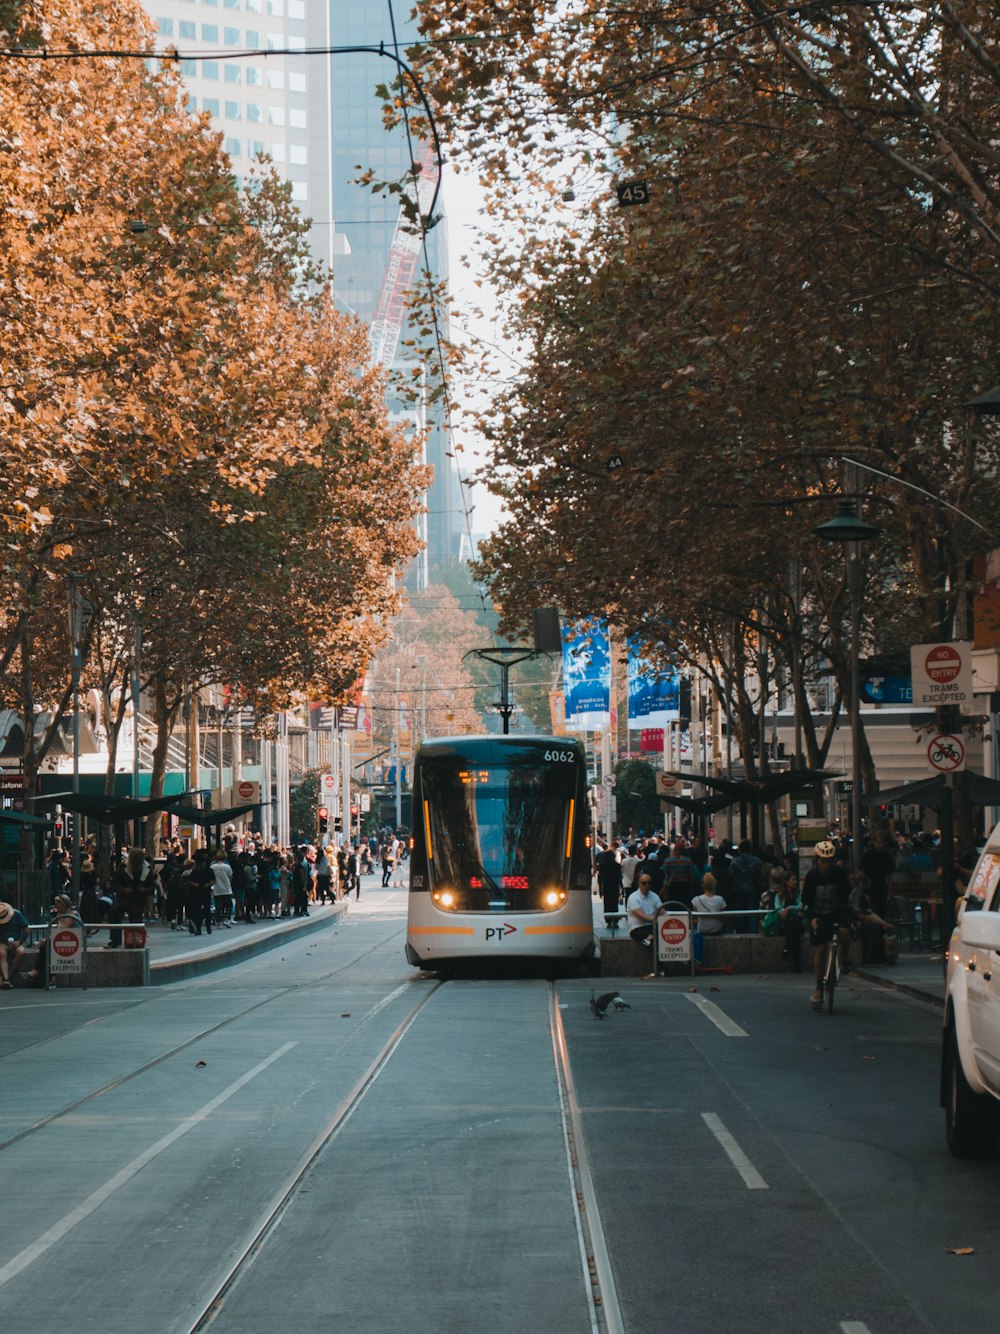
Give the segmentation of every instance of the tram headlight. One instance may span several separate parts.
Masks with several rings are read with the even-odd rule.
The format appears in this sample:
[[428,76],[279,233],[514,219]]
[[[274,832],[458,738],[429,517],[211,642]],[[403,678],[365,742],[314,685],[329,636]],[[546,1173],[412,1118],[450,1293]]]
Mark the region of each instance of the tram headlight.
[[449,890],[434,891],[432,895],[432,900],[440,907],[447,910],[451,909],[455,906],[456,900],[455,894]]
[[545,893],[544,899],[545,907],[554,909],[558,907],[565,901],[567,896],[564,890],[551,890]]

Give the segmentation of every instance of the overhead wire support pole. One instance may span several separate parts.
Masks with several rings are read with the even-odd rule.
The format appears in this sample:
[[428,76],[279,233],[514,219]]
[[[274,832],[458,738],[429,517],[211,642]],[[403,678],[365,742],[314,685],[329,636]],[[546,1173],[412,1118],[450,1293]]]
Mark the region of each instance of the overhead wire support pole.
[[503,735],[509,735],[510,716],[513,712],[513,705],[510,700],[509,689],[509,671],[512,666],[538,656],[534,650],[525,647],[501,646],[493,646],[486,648],[472,649],[463,656],[463,660],[474,655],[501,668],[500,700],[498,710],[503,720]]

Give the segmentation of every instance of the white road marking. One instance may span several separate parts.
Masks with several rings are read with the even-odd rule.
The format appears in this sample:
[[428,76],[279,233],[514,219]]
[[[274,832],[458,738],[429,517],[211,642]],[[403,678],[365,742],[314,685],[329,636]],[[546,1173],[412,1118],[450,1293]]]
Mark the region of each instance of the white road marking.
[[5,1285],[60,1241],[77,1225],[93,1213],[117,1191],[134,1177],[150,1162],[203,1121],[247,1084],[298,1044],[293,1041],[285,1044],[241,1077],[191,1116],[183,1120],[168,1134],[126,1165],[107,1182],[29,1246],[24,1249],[0,1269],[0,1287]]
[[365,1018],[370,1019],[376,1015],[399,995],[403,994],[412,983],[408,981],[402,984],[379,1002],[366,1014]]
[[706,1112],[701,1116],[718,1141],[749,1189],[768,1189],[767,1184],[752,1164],[747,1156],[737,1144],[731,1133],[726,1129],[717,1114]]
[[724,1034],[731,1037],[748,1037],[748,1033],[727,1016],[717,1005],[697,994],[691,993],[684,993],[689,1001],[696,1005],[707,1018]]
[[843,1334],[871,1334],[869,1328],[864,1322],[854,1321],[845,1321],[840,1323],[840,1329]]

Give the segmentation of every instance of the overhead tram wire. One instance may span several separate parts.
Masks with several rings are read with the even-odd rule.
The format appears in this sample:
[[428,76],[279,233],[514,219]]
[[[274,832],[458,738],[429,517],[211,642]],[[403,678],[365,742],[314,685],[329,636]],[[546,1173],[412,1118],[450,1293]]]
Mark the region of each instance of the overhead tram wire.
[[[23,60],[62,60],[69,61],[105,59],[154,60],[176,63],[217,59],[256,59],[282,56],[291,57],[368,54],[392,60],[399,72],[407,78],[415,91],[427,118],[437,162],[437,178],[426,216],[417,208],[425,275],[429,290],[433,281],[427,244],[427,232],[434,223],[434,211],[440,192],[443,176],[443,157],[435,119],[423,88],[412,69],[401,57],[392,0],[387,0],[392,31],[392,50],[383,41],[376,45],[315,46],[302,48],[280,47],[265,49],[226,48],[217,52],[206,50],[185,53],[175,46],[162,50],[139,50],[113,48],[82,50],[54,50],[43,46],[0,48],[0,59]],[[449,436],[453,435],[451,399],[437,307],[432,300],[431,311],[435,345],[444,394],[445,418]],[[465,491],[466,480],[457,468],[465,532],[472,552],[471,511]],[[403,119],[412,178],[417,182],[416,167],[407,100],[403,97]],[[488,617],[489,611],[484,594],[479,593],[483,614]]]

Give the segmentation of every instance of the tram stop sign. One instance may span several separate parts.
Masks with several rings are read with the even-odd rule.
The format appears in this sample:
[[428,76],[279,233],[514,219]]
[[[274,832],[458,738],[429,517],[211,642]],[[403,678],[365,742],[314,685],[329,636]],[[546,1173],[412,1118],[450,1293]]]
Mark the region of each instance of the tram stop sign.
[[53,929],[50,940],[49,961],[49,970],[52,975],[77,974],[82,972],[83,962],[83,928],[74,926],[61,926]]
[[656,920],[658,955],[658,962],[678,962],[689,963],[691,959],[691,918],[689,913],[680,911],[666,910],[659,913]]

